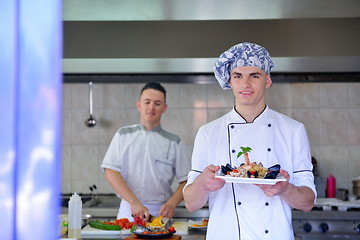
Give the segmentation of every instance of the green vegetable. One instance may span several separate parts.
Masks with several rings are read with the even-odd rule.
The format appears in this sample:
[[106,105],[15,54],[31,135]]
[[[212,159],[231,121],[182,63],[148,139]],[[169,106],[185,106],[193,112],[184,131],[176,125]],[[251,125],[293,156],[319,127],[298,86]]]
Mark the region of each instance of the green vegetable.
[[131,233],[134,233],[137,228],[136,225],[133,225],[130,230]]
[[237,154],[237,158],[238,158],[243,154],[244,154],[245,162],[245,164],[246,166],[250,164],[250,160],[249,159],[248,154],[252,149],[249,147],[239,147],[243,150]]
[[118,225],[112,225],[106,224],[99,220],[95,220],[93,221],[89,221],[88,225],[89,224],[92,227],[97,229],[108,230],[121,230],[121,227]]
[[252,149],[249,147],[239,147],[243,150],[242,151],[238,153],[237,158],[238,158],[243,154],[250,152]]

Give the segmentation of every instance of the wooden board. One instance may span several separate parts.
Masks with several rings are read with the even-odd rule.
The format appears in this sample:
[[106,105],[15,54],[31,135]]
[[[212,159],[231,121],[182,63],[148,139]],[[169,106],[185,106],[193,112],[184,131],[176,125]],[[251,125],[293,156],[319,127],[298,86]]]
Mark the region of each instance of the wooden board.
[[83,237],[87,237],[95,235],[100,236],[104,235],[108,236],[111,235],[118,236],[121,234],[130,234],[130,229],[118,230],[104,230],[93,228],[89,225],[86,225],[81,231],[82,238]]
[[[174,234],[172,237],[164,239],[162,240],[180,240],[181,238],[181,236]],[[135,239],[140,240],[147,240],[149,239],[144,239],[136,238],[138,237],[134,234],[131,235],[125,238],[127,240]]]

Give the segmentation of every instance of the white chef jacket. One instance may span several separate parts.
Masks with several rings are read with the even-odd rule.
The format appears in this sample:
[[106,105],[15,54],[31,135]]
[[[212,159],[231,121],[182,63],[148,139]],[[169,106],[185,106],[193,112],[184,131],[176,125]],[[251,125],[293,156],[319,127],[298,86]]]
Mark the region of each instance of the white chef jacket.
[[[284,115],[267,108],[251,123],[247,123],[234,109],[220,118],[201,127],[198,132],[195,141],[192,159],[192,169],[189,173],[187,185],[192,183],[195,179],[209,164],[218,165],[225,165],[229,163],[233,166],[238,166],[244,162],[244,156],[237,158],[240,147],[251,147],[253,151],[249,153],[250,162],[261,162],[266,168],[280,163],[281,168],[289,172],[291,183],[297,186],[306,186],[312,189],[316,196],[308,138],[303,124]],[[206,240],[216,240],[220,239],[229,240],[263,240],[267,239],[286,240],[294,239],[292,224],[291,207],[278,196],[267,197],[260,188],[252,184],[246,184],[226,183],[222,189],[210,193],[208,201],[210,214]]]
[[[143,125],[138,124],[121,128],[116,132],[110,144],[102,163],[101,167],[103,170],[106,168],[120,172],[130,188],[143,204],[150,206],[155,204],[155,209],[166,202],[173,194],[171,186],[175,176],[179,183],[187,180],[187,176],[190,169],[190,160],[188,156],[183,143],[177,135],[166,131],[159,126],[147,132]],[[123,209],[125,205],[129,208],[129,204],[124,204]]]

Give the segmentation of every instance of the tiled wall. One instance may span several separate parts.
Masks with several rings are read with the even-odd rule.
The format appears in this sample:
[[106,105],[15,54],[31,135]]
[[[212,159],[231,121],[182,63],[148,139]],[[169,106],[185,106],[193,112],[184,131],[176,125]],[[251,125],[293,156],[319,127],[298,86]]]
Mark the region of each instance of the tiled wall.
[[[360,176],[360,83],[275,83],[267,92],[267,104],[272,108],[304,123],[307,129],[313,155],[317,160],[320,175],[325,178],[332,172],[337,180],[337,187],[352,190],[352,178]],[[97,121],[97,125],[92,128],[86,127],[84,123],[89,116],[89,109],[88,84],[64,84],[63,93],[63,136],[62,193],[68,193],[72,192],[89,193],[89,186],[95,184],[99,193],[114,193],[104,178],[99,166],[110,142],[117,129],[122,126],[139,122],[138,112],[135,105],[140,90],[143,84],[93,84],[93,97],[94,107],[93,114]],[[164,84],[168,94],[167,97],[168,109],[162,119],[162,126],[166,129],[178,134],[187,144],[189,155],[191,156],[193,142],[197,131],[200,126],[228,112],[234,104],[234,100],[231,90],[224,91],[216,84],[201,85],[191,84],[169,84]]]

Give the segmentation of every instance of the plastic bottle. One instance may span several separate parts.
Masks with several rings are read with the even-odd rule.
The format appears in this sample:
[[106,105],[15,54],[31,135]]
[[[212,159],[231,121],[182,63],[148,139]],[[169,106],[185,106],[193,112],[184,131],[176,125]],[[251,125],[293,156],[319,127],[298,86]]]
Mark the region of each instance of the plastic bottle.
[[75,238],[80,239],[81,237],[82,214],[82,204],[81,197],[75,192],[70,198],[69,202],[68,213],[68,238]]
[[326,197],[329,198],[335,198],[336,196],[336,178],[331,174],[330,174],[327,179],[326,188]]

